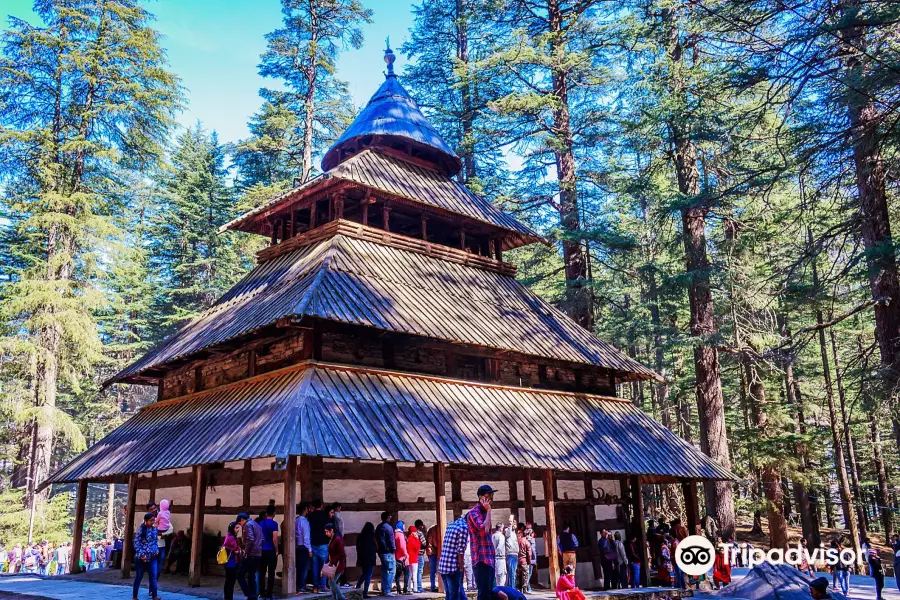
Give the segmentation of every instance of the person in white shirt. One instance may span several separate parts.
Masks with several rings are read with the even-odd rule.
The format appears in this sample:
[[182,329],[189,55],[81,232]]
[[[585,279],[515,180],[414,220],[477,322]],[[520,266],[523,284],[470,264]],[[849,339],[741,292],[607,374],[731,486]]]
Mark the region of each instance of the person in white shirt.
[[502,586],[506,585],[506,538],[502,530],[503,526],[501,524],[497,524],[494,529],[491,539],[495,550],[495,577],[497,586]]
[[67,573],[71,550],[71,542],[61,544],[55,551],[55,559],[57,564],[56,575],[61,575]]

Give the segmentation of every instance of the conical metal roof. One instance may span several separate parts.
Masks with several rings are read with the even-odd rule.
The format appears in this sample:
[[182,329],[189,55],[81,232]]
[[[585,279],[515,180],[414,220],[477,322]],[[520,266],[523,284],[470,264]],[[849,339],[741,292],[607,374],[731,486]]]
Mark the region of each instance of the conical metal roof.
[[393,70],[394,53],[388,48],[385,52],[385,61],[388,65],[386,80],[371,98],[366,106],[348,128],[326,153],[322,161],[322,171],[329,171],[347,158],[366,148],[391,148],[434,164],[440,171],[448,175],[455,175],[461,169],[461,161],[422,113],[407,91],[399,82]]

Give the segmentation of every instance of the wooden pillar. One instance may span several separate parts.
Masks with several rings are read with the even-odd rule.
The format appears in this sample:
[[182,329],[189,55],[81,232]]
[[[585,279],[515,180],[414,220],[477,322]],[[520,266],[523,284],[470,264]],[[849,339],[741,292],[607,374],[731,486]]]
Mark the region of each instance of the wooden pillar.
[[428,217],[423,214],[421,217],[421,237],[423,241],[428,241],[427,231],[427,227]]
[[334,199],[334,219],[343,219],[344,206],[345,202],[343,194],[338,194]]
[[[156,471],[152,471],[150,479],[149,498],[149,502],[156,503],[156,494],[158,483],[158,476]],[[195,392],[197,388],[195,383]]]
[[[434,470],[435,497],[436,505],[436,516],[435,527],[437,528],[439,543],[442,543],[447,526],[446,511],[447,511],[446,490],[446,466],[442,463],[434,463]],[[440,593],[444,591],[441,577],[437,575],[438,590]]]
[[292,207],[290,214],[290,237],[296,236],[297,232],[297,210]]
[[298,476],[300,483],[300,497],[302,501],[308,502],[312,502],[312,466],[310,457],[306,456],[301,456],[299,461]]
[[[126,506],[126,513],[124,526],[123,545],[120,572],[122,578],[126,579],[130,578],[133,553],[134,527],[136,495],[138,479],[136,473],[129,476],[128,482]],[[70,565],[76,565],[75,560]]]
[[641,585],[645,587],[650,587],[649,557],[647,547],[647,537],[643,519],[644,513],[643,500],[640,477],[636,475],[631,477],[631,485],[630,485],[634,510],[634,526],[639,548],[641,563]]
[[276,222],[270,222],[271,228],[271,238],[270,243],[273,247],[277,242],[277,236],[278,230]]
[[461,228],[460,231],[460,249],[465,250],[466,248],[466,234],[465,229]]
[[385,501],[390,504],[394,504],[399,502],[398,486],[399,472],[397,463],[393,461],[384,462]]
[[696,481],[682,482],[682,490],[685,502],[688,535],[695,535],[696,527],[700,523],[699,514],[697,483]]
[[383,230],[390,232],[389,220],[390,222],[390,214],[391,208],[385,203],[382,210],[383,224]]
[[454,519],[458,519],[462,514],[462,509],[458,508],[459,504],[458,503],[462,501],[461,473],[457,470],[452,470],[450,474],[451,480],[451,499],[454,504],[453,513]]
[[284,484],[284,521],[282,530],[283,550],[282,595],[293,596],[297,590],[296,571],[295,567],[296,559],[296,538],[295,527],[297,498],[296,493],[297,465],[297,456],[289,456],[286,466]]
[[243,464],[242,485],[242,510],[249,513],[251,500],[252,474],[252,460],[245,460]]
[[546,523],[547,545],[546,552],[549,562],[550,589],[555,591],[560,572],[559,555],[557,544],[557,533],[555,509],[555,487],[553,473],[551,469],[545,469],[542,473],[544,500]]
[[498,239],[495,243],[495,257],[497,261],[502,261],[502,240]]
[[72,549],[70,559],[70,573],[78,573],[82,571],[80,567],[80,560],[82,552],[82,544],[87,488],[87,480],[80,480],[78,484],[76,498],[76,507],[73,529]]
[[207,477],[207,465],[197,465],[193,467],[192,489],[193,504],[191,518],[191,544],[188,586],[198,586],[200,582],[202,566],[202,556],[203,526]]
[[532,474],[531,469],[525,469],[524,472],[523,486],[525,521],[528,523],[534,524],[534,499],[532,487]]
[[309,228],[312,229],[316,227],[317,213],[316,215],[317,209],[317,201],[313,201],[310,206],[310,219]]

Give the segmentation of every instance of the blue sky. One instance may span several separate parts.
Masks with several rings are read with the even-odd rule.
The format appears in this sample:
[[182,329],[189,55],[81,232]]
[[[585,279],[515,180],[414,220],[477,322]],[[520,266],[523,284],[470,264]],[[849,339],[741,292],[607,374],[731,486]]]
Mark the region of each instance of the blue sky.
[[[280,0],[220,0],[216,1],[186,0],[158,0],[147,2],[146,6],[157,18],[155,26],[164,36],[163,44],[167,51],[171,69],[182,79],[186,96],[186,108],[179,118],[180,123],[189,126],[200,120],[207,129],[218,131],[220,141],[234,141],[247,135],[247,120],[260,106],[259,87],[276,85],[274,81],[261,78],[257,73],[258,59],[265,47],[264,35],[278,27],[281,21]],[[382,58],[385,38],[390,35],[392,47],[398,48],[407,37],[412,21],[412,2],[405,0],[362,0],[374,13],[374,22],[364,28],[365,42],[361,49],[345,52],[338,63],[338,76],[348,82],[355,102],[361,106],[383,80],[384,64]],[[0,5],[3,16],[9,15],[35,22],[31,0],[4,0]],[[402,57],[398,57],[398,68],[402,70]]]

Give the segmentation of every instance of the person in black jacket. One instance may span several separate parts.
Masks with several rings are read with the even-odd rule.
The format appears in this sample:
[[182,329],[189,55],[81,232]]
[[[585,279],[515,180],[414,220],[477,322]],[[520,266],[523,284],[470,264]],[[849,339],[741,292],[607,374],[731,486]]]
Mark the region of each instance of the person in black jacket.
[[378,527],[375,534],[377,549],[381,563],[382,595],[390,597],[396,595],[391,592],[391,588],[394,578],[396,565],[395,560],[394,553],[396,549],[394,539],[394,529],[391,523],[392,517],[390,512],[386,511],[381,514],[381,523]]
[[313,510],[307,516],[310,527],[310,538],[312,554],[312,563],[313,593],[317,593],[321,590],[326,588],[327,584],[321,573],[322,568],[328,559],[328,550],[329,540],[325,533],[325,525],[329,523],[329,512],[325,510],[321,499],[314,499],[312,503]]
[[363,589],[363,598],[369,598],[368,593],[376,562],[376,557],[378,548],[375,537],[375,528],[372,522],[366,522],[356,541],[357,562],[357,566],[361,568],[361,574],[356,584],[356,589]]

